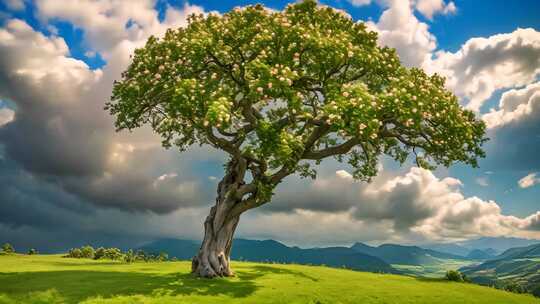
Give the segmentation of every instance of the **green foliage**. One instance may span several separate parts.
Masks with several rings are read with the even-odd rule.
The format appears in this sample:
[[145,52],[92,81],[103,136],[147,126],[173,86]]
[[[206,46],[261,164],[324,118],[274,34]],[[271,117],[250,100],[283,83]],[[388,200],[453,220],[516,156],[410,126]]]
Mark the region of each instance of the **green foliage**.
[[132,249],[131,249],[127,251],[124,256],[124,261],[127,263],[132,263],[136,261],[135,255]]
[[2,252],[6,254],[10,254],[15,253],[15,250],[13,246],[9,243],[5,243],[2,247]]
[[432,169],[437,165],[448,166],[458,161],[477,166],[477,158],[485,156],[481,148],[484,142],[485,124],[471,112],[460,107],[457,97],[445,88],[445,79],[437,74],[430,76],[420,69],[403,67],[394,48],[377,46],[377,33],[368,30],[364,23],[354,21],[342,11],[319,5],[313,0],[288,5],[282,12],[269,11],[261,5],[249,6],[223,14],[190,15],[188,27],[168,30],[163,38],[150,37],[145,46],[136,50],[132,63],[115,84],[112,97],[106,108],[114,116],[117,129],[132,129],[149,124],[162,138],[164,147],[177,146],[181,151],[194,144],[207,144],[231,154],[231,158],[246,160],[258,190],[249,192],[256,201],[250,208],[258,206],[270,200],[271,190],[286,176],[296,173],[303,177],[316,177],[315,165],[330,156],[351,166],[354,178],[368,181],[377,174],[377,163],[381,155],[388,155],[403,164],[411,154],[419,167]]
[[538,303],[538,299],[528,295],[516,294],[473,284],[462,284],[433,279],[427,280],[398,275],[378,274],[323,267],[293,265],[232,262],[236,277],[211,280],[202,280],[190,274],[191,261],[168,263],[112,263],[108,260],[64,259],[57,255],[38,255],[34,256],[6,255],[0,257],[0,303],[181,303],[255,303],[259,304],[282,303],[341,303],[345,304],[368,303],[436,303],[455,304],[470,303],[483,304]]
[[94,254],[94,259],[97,260],[103,258],[105,255],[105,248],[101,247],[97,248]]
[[70,258],[81,258],[99,260],[104,260],[104,259],[116,261],[123,261],[127,263],[132,263],[137,261],[150,262],[161,262],[170,260],[166,252],[162,252],[158,255],[150,254],[143,251],[139,249],[136,253],[131,249],[130,249],[124,253],[118,248],[106,248],[100,247],[94,250],[93,246],[84,246],[80,248],[73,248],[69,250],[65,257]]
[[535,297],[539,297],[540,299],[540,285],[536,286],[533,290],[532,288],[532,293]]
[[93,259],[95,255],[95,251],[93,247],[88,245],[80,248],[81,252],[81,256],[82,258],[86,258]]
[[460,272],[456,270],[448,270],[445,275],[445,278],[450,281],[461,282],[465,282],[465,278],[463,274]]
[[36,249],[32,248],[28,250],[27,254],[29,255],[33,255],[38,254],[38,251]]
[[107,248],[105,250],[103,258],[113,260],[121,260],[123,257],[121,250],[117,248]]
[[520,293],[526,293],[527,291],[522,285],[516,282],[510,282],[504,286],[503,289],[510,292],[522,294]]
[[169,258],[167,253],[165,252],[160,252],[159,257],[158,255],[158,260],[161,261],[167,261]]
[[82,258],[82,252],[80,248],[71,248],[66,256],[66,257],[73,258]]

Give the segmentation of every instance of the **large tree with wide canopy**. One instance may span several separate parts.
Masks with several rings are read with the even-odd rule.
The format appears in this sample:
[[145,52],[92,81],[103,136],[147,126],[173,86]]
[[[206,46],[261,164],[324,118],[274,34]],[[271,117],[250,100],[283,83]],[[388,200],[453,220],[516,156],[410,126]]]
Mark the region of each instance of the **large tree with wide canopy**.
[[200,250],[193,260],[193,272],[202,277],[232,276],[229,259],[234,231],[242,213],[270,202],[275,188],[286,177],[293,174],[315,178],[317,164],[330,157],[349,164],[354,178],[367,181],[377,173],[376,165],[382,155],[386,155],[403,164],[411,155],[419,167],[430,168],[438,164],[448,166],[457,161],[477,166],[477,158],[484,155],[481,146],[484,141],[485,125],[471,112],[461,108],[456,97],[444,87],[444,78],[437,75],[429,76],[419,68],[407,68],[402,65],[394,49],[377,45],[377,33],[367,30],[364,23],[354,21],[344,13],[309,0],[287,6],[282,12],[271,11],[260,5],[239,8],[225,14],[191,15],[187,27],[168,30],[163,38],[150,37],[144,47],[136,50],[132,63],[115,84],[111,100],[106,107],[115,118],[117,129],[134,129],[148,124],[161,136],[165,147],[176,146],[182,151],[194,144],[207,145],[226,152],[229,157],[223,178],[218,185],[216,201],[204,223],[205,234]]

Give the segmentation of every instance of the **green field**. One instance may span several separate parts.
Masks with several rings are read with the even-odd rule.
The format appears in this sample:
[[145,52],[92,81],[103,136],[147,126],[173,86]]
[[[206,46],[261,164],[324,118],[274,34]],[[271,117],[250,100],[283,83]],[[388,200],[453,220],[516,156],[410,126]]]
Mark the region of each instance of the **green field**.
[[540,303],[538,299],[528,295],[519,295],[471,284],[455,283],[434,279],[421,279],[405,276],[368,273],[322,267],[234,262],[233,266],[237,273],[237,277],[211,280],[194,278],[189,272],[190,262],[128,263],[63,258],[58,255],[8,255],[0,257],[0,303],[314,303],[519,303]]
[[424,277],[433,278],[439,278],[444,277],[446,271],[451,270],[455,270],[465,266],[471,265],[473,262],[466,260],[454,260],[450,259],[446,260],[439,259],[440,263],[433,264],[419,265],[410,265],[392,264],[391,266],[407,274]]

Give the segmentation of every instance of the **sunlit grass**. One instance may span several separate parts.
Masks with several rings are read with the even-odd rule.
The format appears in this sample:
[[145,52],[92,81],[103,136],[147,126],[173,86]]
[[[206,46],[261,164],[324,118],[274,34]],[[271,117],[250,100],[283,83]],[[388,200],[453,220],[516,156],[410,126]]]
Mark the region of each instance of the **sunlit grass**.
[[532,296],[515,294],[471,284],[452,283],[436,279],[418,279],[405,276],[368,273],[322,267],[234,262],[233,266],[237,273],[237,277],[211,280],[195,278],[190,273],[190,263],[186,261],[177,262],[141,263],[126,264],[118,262],[63,258],[58,255],[41,255],[33,256],[11,255],[0,257],[0,303],[539,303]]

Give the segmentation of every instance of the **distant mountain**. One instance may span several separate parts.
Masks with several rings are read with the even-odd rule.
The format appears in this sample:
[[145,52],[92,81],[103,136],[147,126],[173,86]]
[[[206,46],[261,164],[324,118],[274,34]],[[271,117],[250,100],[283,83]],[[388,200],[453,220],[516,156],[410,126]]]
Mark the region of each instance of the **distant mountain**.
[[[230,257],[234,260],[242,260],[258,262],[267,262],[290,263],[320,265],[325,265],[335,267],[345,267],[356,270],[376,272],[400,273],[380,258],[358,252],[347,247],[336,247],[303,249],[296,247],[290,247],[273,240],[268,240],[260,241],[256,240],[234,239]],[[167,252],[170,257],[175,257],[179,259],[191,259],[196,253],[200,246],[199,242],[189,240],[167,239],[163,239],[145,245],[139,248],[148,252],[158,253],[162,251]]]
[[496,254],[496,251],[492,249],[489,248],[485,250],[477,249],[475,249],[469,252],[469,253],[466,257],[470,259],[477,260],[486,260],[494,258]]
[[459,270],[465,274],[476,283],[488,285],[496,285],[503,286],[512,283],[518,283],[530,291],[540,285],[540,244],[528,245],[530,246],[511,248],[501,254],[483,263],[464,267]]
[[465,241],[459,244],[465,247],[472,249],[486,249],[490,248],[500,253],[505,251],[511,248],[528,246],[533,244],[540,243],[540,240],[528,239],[509,237],[483,237],[478,239]]
[[434,250],[459,256],[466,257],[471,251],[471,249],[454,243],[441,243],[439,244],[431,244],[421,245],[423,249],[424,248]]
[[422,265],[437,264],[441,262],[441,259],[464,259],[463,256],[440,252],[434,250],[421,248],[417,246],[409,246],[390,244],[384,244],[376,247],[367,245],[362,243],[356,243],[351,248],[355,251],[377,257],[390,264],[415,265]]
[[496,259],[515,259],[536,258],[540,258],[540,243],[536,243],[538,244],[535,244],[523,247],[512,248],[505,251],[503,253],[496,257]]
[[[466,257],[474,250],[479,249],[490,255],[494,256],[503,252],[511,248],[528,246],[536,243],[540,243],[540,240],[528,239],[509,237],[482,237],[482,238],[453,243],[441,243],[420,245],[421,247],[436,250],[436,251],[459,255]],[[478,252],[473,254],[478,254]]]

